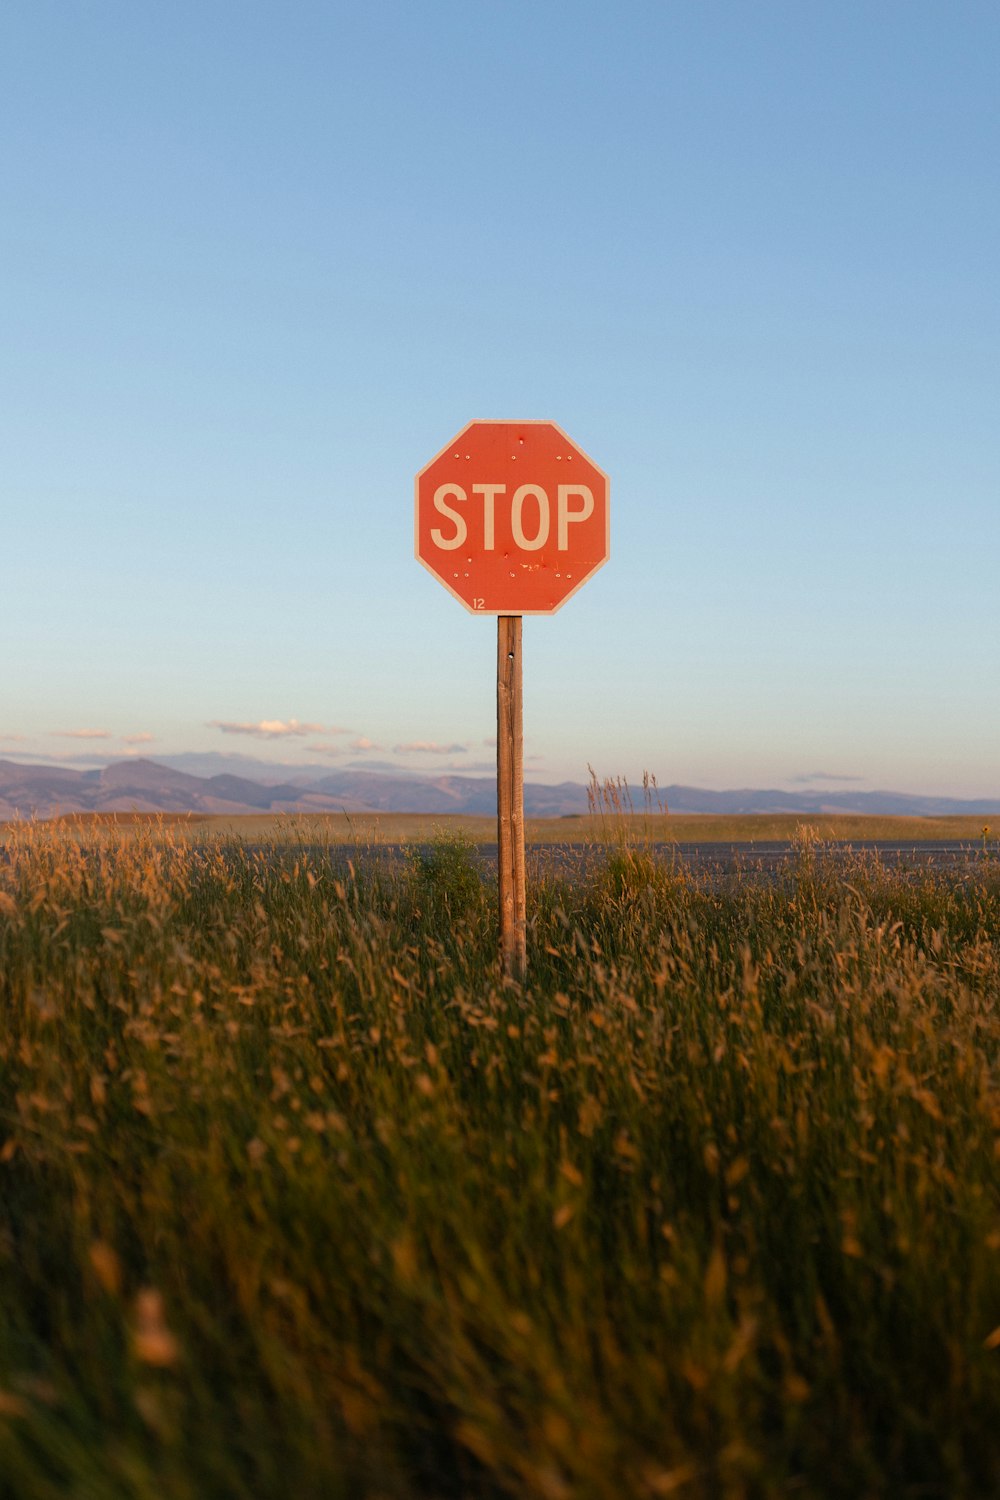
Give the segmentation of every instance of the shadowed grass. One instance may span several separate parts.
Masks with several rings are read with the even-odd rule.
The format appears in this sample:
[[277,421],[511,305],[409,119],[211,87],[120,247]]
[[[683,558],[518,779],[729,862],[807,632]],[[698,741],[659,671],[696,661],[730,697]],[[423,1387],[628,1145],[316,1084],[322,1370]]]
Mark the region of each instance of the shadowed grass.
[[446,839],[404,869],[372,865],[346,878],[318,856],[221,840],[192,848],[163,827],[87,841],[54,827],[18,829],[0,869],[0,1486],[13,1497],[491,1497],[990,1496],[1000,1473],[1000,880],[988,860],[971,877],[891,876],[870,860],[833,866],[807,837],[788,880],[711,889],[623,840],[585,881],[544,880],[531,891],[528,984],[503,982],[495,963],[495,898],[470,877],[469,851]]

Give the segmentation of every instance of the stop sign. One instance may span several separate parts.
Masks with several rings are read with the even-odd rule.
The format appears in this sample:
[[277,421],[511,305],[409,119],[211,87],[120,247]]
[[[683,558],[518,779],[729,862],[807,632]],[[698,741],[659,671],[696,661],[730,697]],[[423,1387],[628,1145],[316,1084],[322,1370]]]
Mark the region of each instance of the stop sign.
[[472,612],[511,615],[553,613],[609,558],[609,479],[553,422],[475,421],[467,425],[416,477],[415,557]]

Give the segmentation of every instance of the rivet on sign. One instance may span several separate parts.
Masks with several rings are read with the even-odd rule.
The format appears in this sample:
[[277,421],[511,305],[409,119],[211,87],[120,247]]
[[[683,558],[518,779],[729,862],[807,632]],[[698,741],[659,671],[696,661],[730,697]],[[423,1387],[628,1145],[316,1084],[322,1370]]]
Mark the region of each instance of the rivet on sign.
[[562,455],[556,455],[556,461],[561,461],[562,459]]
[[471,455],[467,454],[465,456],[466,460],[469,460],[470,456]]
[[461,457],[460,453],[456,453],[455,452],[454,457],[457,461]]

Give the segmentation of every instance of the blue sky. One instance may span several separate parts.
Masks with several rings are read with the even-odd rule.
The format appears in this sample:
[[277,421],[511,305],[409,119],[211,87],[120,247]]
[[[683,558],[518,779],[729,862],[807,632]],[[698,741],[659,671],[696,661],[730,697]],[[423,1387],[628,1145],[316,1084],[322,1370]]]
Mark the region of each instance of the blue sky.
[[612,560],[559,614],[524,622],[527,774],[551,781],[598,772],[714,786],[840,784],[976,796],[1000,795],[997,564],[1000,548],[1000,92],[1000,10],[995,3],[789,2],[367,2],[12,0],[0,10],[0,756],[70,759],[217,749],[306,764],[393,763],[416,770],[489,768],[495,711],[493,620],[472,618],[412,558],[413,474],[472,417],[553,419],[612,476]]

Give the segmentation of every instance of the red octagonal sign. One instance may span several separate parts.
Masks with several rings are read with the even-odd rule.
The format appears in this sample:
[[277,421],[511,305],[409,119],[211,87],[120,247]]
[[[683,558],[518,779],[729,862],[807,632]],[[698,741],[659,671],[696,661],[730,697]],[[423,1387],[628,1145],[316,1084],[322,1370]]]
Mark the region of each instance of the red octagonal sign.
[[473,421],[416,476],[415,555],[471,612],[511,615],[553,613],[609,558],[609,480],[602,470],[552,422]]

